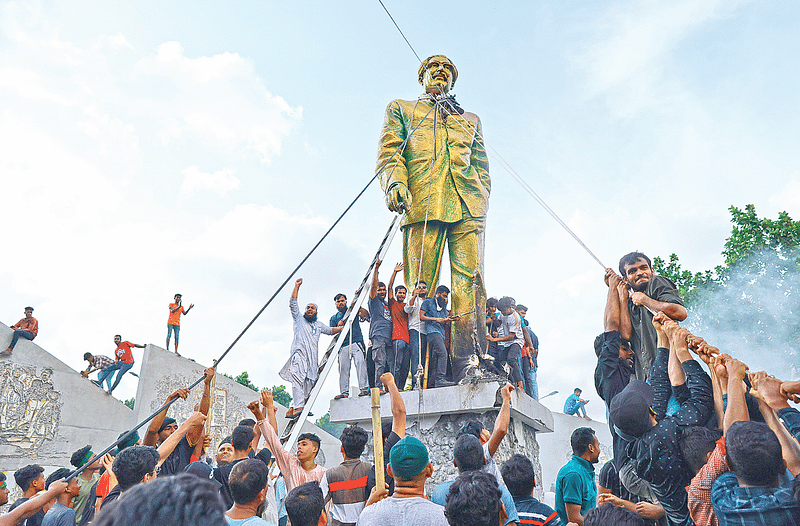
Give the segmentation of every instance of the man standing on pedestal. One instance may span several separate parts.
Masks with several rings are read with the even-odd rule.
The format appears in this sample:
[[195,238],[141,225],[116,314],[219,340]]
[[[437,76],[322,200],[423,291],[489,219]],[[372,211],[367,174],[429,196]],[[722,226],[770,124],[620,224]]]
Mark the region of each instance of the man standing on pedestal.
[[168,332],[166,340],[166,349],[169,350],[170,337],[174,332],[175,340],[175,354],[180,356],[178,352],[178,346],[180,327],[180,320],[181,314],[188,315],[189,311],[195,306],[192,304],[187,308],[185,310],[181,303],[182,295],[177,293],[174,297],[174,303],[169,304],[169,309],[170,313],[168,319]]
[[451,60],[442,55],[433,55],[422,62],[417,77],[426,92],[414,101],[394,100],[387,106],[380,143],[377,165],[388,208],[399,213],[405,212],[403,231],[405,283],[415,283],[422,280],[430,284],[438,283],[442,256],[447,244],[451,267],[452,309],[458,315],[465,314],[453,325],[452,340],[454,379],[459,380],[463,377],[470,356],[484,347],[483,308],[486,298],[483,281],[484,231],[491,184],[480,119],[475,114],[463,111],[450,93],[459,73]]
[[290,309],[293,320],[293,338],[290,357],[279,373],[280,377],[292,383],[292,407],[286,414],[286,418],[293,418],[301,414],[305,403],[317,378],[318,362],[318,347],[321,334],[332,335],[341,331],[342,327],[330,327],[317,320],[317,307],[316,303],[310,303],[306,306],[305,313],[301,315],[298,305],[297,297],[303,278],[296,280],[290,301]]

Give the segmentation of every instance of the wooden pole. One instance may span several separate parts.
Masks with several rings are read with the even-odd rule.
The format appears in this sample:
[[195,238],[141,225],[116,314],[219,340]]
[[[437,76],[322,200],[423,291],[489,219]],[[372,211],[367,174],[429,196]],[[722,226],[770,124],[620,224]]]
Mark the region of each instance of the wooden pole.
[[374,463],[376,487],[382,489],[385,487],[385,476],[383,443],[381,418],[380,411],[380,389],[376,387],[370,389],[371,395],[372,423],[374,446]]

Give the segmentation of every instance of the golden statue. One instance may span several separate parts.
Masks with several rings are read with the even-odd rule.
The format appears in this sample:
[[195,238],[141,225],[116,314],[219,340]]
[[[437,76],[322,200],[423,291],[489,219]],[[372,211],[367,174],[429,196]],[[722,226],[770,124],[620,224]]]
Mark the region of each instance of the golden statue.
[[410,289],[420,280],[425,281],[432,297],[438,282],[443,253],[447,244],[451,268],[452,315],[460,316],[451,326],[451,351],[454,381],[462,378],[472,355],[485,349],[484,323],[486,294],[483,283],[484,233],[491,184],[480,119],[475,114],[463,111],[450,93],[458,75],[455,65],[444,55],[433,55],[421,63],[417,78],[426,91],[416,101],[393,100],[386,109],[378,156],[379,177],[389,210],[405,214],[403,221],[404,279]]

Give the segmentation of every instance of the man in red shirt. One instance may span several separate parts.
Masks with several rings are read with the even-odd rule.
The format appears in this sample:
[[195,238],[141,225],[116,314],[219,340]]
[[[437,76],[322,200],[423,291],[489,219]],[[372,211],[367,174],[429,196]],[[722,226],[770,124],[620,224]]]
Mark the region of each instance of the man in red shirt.
[[175,353],[180,356],[178,352],[178,345],[180,326],[180,318],[181,314],[187,315],[194,305],[192,304],[187,308],[185,310],[181,304],[181,294],[176,294],[174,297],[174,303],[169,304],[169,309],[170,313],[168,319],[168,332],[166,340],[166,349],[169,350],[170,337],[173,332],[175,336]]
[[[116,335],[113,340],[117,346],[115,350],[115,363],[99,373],[98,378],[102,386],[102,381],[107,381],[108,389],[108,393],[112,394],[113,390],[116,388],[124,374],[133,367],[134,362],[134,358],[130,347],[144,348],[145,345],[134,344],[128,341],[123,342],[120,335]],[[113,376],[114,371],[119,371],[113,384],[110,383]]]
[[24,309],[25,317],[10,328],[14,330],[13,336],[8,348],[0,354],[7,356],[11,354],[17,342],[20,337],[30,340],[34,339],[38,333],[38,323],[36,319],[32,317],[33,308],[29,306]]
[[403,263],[398,263],[395,267],[388,285],[388,302],[392,319],[392,347],[388,357],[389,372],[393,374],[398,390],[403,391],[409,373],[411,349],[409,345],[409,338],[408,315],[404,310],[407,291],[406,287],[402,284],[393,289],[394,280],[397,274],[402,271],[404,267]]

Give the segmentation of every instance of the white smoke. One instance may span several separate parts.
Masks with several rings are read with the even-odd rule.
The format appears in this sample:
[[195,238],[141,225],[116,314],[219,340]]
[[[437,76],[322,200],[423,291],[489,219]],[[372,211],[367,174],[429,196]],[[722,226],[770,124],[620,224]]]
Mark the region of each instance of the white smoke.
[[716,283],[701,290],[698,300],[688,307],[689,315],[684,324],[687,328],[724,352],[744,361],[752,371],[764,370],[784,380],[797,379],[800,368],[800,250],[796,249],[782,257],[773,251],[761,251],[739,262],[726,273],[721,283]]

